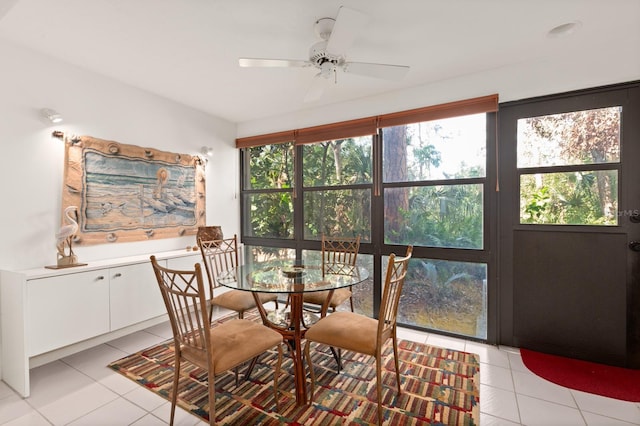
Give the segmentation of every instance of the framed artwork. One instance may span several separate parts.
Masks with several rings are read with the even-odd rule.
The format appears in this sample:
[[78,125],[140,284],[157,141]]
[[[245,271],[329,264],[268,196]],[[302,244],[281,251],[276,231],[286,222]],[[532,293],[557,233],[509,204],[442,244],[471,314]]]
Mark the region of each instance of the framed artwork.
[[205,225],[205,179],[204,164],[200,157],[168,152],[89,137],[89,136],[65,138],[65,163],[62,205],[63,212],[68,206],[76,206],[78,229],[74,240],[78,245],[150,240],[196,234],[198,227]]

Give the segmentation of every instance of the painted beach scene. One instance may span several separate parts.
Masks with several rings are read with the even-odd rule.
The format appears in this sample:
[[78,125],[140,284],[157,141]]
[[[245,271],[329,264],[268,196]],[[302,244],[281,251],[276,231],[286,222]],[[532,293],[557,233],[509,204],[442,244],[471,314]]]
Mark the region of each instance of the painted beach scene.
[[167,227],[193,227],[197,224],[196,209],[196,197],[195,170],[193,166],[184,165],[149,159],[128,157],[121,155],[115,156],[92,150],[86,150],[83,157],[84,167],[82,203],[81,210],[83,231],[88,232],[152,229]]

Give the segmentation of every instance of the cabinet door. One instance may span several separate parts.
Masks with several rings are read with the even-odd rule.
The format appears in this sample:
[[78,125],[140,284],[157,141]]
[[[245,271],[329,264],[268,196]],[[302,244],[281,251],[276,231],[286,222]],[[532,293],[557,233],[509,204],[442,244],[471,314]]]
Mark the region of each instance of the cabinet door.
[[33,356],[96,336],[105,333],[109,332],[109,281],[105,270],[71,274],[31,280],[27,281],[27,334],[28,338],[27,349],[29,356]]
[[157,317],[167,312],[150,262],[146,262],[138,264],[124,266],[109,269],[110,286],[111,330],[115,330],[146,320]]

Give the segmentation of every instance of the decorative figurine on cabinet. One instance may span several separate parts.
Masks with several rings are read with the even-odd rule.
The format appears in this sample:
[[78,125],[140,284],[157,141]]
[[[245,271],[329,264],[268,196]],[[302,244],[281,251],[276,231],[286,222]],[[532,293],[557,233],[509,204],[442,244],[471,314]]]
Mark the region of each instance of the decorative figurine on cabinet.
[[79,266],[77,257],[73,251],[73,241],[75,236],[78,231],[77,212],[77,206],[70,206],[65,209],[64,213],[67,224],[63,225],[56,233],[56,246],[58,251],[57,256],[57,266],[61,267]]

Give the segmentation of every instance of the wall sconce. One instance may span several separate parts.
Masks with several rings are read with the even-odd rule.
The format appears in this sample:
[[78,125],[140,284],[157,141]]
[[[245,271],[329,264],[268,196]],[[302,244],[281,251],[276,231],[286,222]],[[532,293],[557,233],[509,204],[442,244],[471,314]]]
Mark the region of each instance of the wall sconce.
[[53,123],[59,123],[63,121],[63,119],[60,113],[56,112],[57,111],[48,108],[44,108],[40,110],[42,115],[43,116]]
[[205,156],[209,156],[209,157],[213,155],[213,148],[211,147],[203,146],[201,149],[201,154]]
[[51,135],[52,137],[60,140],[64,140],[65,134],[64,136],[64,132],[58,130],[54,130]]

